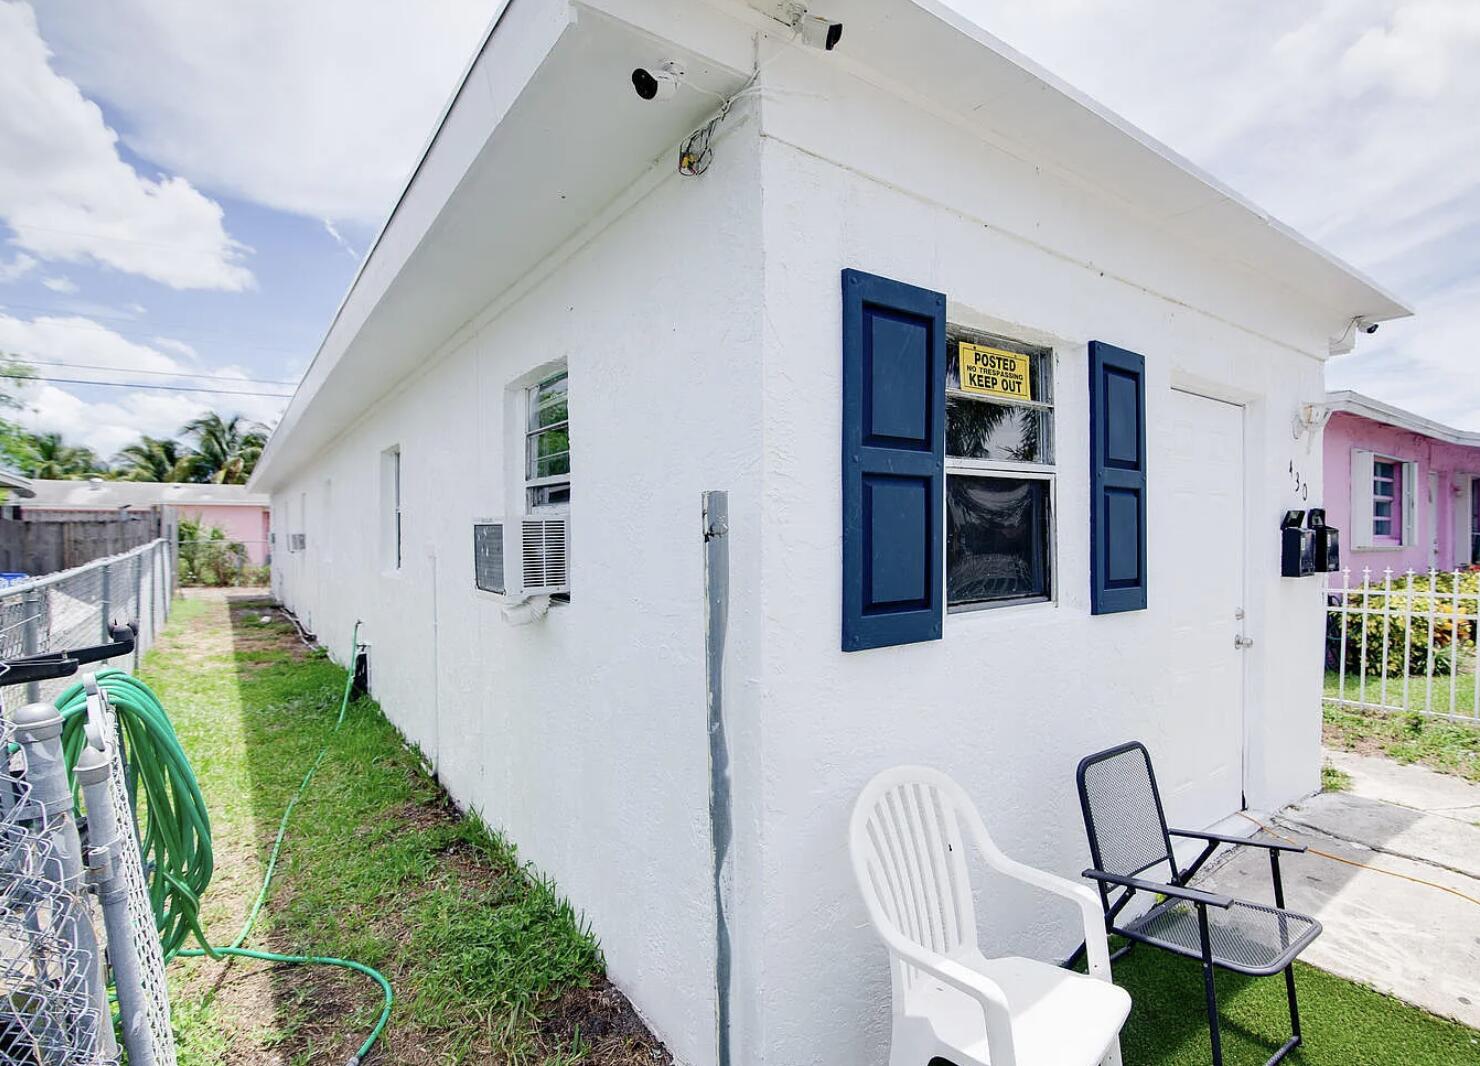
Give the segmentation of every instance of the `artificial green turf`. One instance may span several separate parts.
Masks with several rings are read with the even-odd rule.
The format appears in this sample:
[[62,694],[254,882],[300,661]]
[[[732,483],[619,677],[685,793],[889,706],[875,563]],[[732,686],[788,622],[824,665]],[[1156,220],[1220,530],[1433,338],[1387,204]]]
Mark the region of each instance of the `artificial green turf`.
[[[1284,1061],[1296,1066],[1458,1066],[1480,1063],[1480,1032],[1440,1019],[1372,990],[1297,963],[1297,983],[1304,1043]],[[1201,966],[1196,962],[1140,945],[1114,964],[1115,981],[1132,993],[1133,1009],[1122,1035],[1124,1066],[1207,1066],[1211,1062]],[[1220,971],[1217,978],[1225,1066],[1261,1066],[1290,1034],[1283,976],[1252,978]]]

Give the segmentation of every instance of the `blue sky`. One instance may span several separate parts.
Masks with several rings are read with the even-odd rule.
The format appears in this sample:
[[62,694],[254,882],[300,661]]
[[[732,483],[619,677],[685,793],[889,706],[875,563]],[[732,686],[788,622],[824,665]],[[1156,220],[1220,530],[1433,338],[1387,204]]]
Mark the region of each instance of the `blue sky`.
[[[45,375],[283,394],[306,367],[350,279],[496,6],[495,0],[257,1],[242,5],[199,4],[196,0],[0,0],[0,247],[0,349],[71,367],[42,366]],[[1390,325],[1328,368],[1332,387],[1353,387],[1456,425],[1480,430],[1480,376],[1474,373],[1470,321],[1480,302],[1480,4],[1473,0],[1122,0],[950,0],[1007,42],[1131,120],[1420,307],[1417,321]],[[33,428],[60,431],[109,455],[140,433],[165,434],[208,407],[271,422],[285,403],[278,397],[37,383],[27,390]]]

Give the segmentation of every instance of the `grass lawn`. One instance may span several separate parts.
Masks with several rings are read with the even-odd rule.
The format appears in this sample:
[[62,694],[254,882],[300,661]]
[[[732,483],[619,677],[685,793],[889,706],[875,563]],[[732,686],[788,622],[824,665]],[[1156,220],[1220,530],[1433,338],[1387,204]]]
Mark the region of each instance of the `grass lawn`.
[[[1365,711],[1327,704],[1323,708],[1323,740],[1327,747],[1367,754],[1382,754],[1404,763],[1418,762],[1429,767],[1480,782],[1480,722],[1474,725],[1433,718],[1417,713]],[[1456,680],[1462,697],[1457,704],[1463,714],[1472,706],[1474,675],[1463,675]],[[1435,704],[1448,707],[1448,678],[1435,678]],[[1412,678],[1409,706],[1423,707],[1423,678]],[[1388,680],[1389,703],[1402,706],[1402,678]],[[1327,673],[1325,695],[1334,696],[1341,692],[1337,674]],[[1356,678],[1346,678],[1346,698],[1359,699]],[[1367,699],[1374,702],[1379,698],[1372,680],[1368,680]]]
[[[554,889],[523,870],[508,844],[453,809],[371,700],[354,703],[342,731],[331,735],[345,673],[320,654],[304,649],[283,617],[262,604],[194,599],[177,603],[168,631],[145,659],[144,677],[169,709],[211,807],[218,873],[204,901],[205,924],[218,943],[233,939],[257,890],[277,821],[321,745],[328,739],[331,753],[294,815],[273,893],[250,945],[286,953],[339,955],[382,968],[397,990],[392,1025],[366,1065],[463,1063],[626,1066],[669,1062],[621,995],[606,982],[597,943]],[[344,1063],[374,1021],[379,993],[364,977],[337,970],[189,959],[171,964],[171,986],[182,1066]],[[1480,1035],[1310,968],[1299,977],[1308,1046],[1289,1061],[1307,1066],[1480,1066]],[[1126,1066],[1204,1066],[1209,1061],[1199,968],[1195,964],[1141,947],[1117,964],[1116,977],[1136,1001],[1123,1039]],[[1283,982],[1220,975],[1227,1066],[1260,1066],[1285,1035]]]
[[[605,982],[598,944],[553,888],[521,868],[512,848],[476,822],[458,815],[371,700],[352,705],[342,731],[330,737],[346,674],[321,654],[304,649],[287,620],[266,605],[180,600],[165,636],[146,657],[144,675],[172,716],[210,805],[218,871],[204,902],[205,925],[217,944],[234,939],[260,883],[265,857],[283,810],[326,738],[331,752],[296,811],[268,906],[248,945],[284,953],[336,955],[376,966],[392,981],[398,999],[388,1032],[369,1063],[652,1064],[669,1062],[621,995]],[[367,978],[336,969],[182,959],[170,966],[181,1066],[345,1062],[367,1033],[379,1007],[379,992]]]
[[[1284,1061],[1296,1066],[1456,1066],[1480,1063],[1480,1033],[1435,1017],[1366,988],[1303,965],[1296,966],[1304,1045]],[[1133,997],[1133,1009],[1121,1039],[1125,1066],[1208,1066],[1210,1056],[1200,964],[1140,945],[1114,965],[1115,978]],[[1217,978],[1225,1066],[1261,1066],[1290,1033],[1283,978],[1254,979],[1220,972]]]

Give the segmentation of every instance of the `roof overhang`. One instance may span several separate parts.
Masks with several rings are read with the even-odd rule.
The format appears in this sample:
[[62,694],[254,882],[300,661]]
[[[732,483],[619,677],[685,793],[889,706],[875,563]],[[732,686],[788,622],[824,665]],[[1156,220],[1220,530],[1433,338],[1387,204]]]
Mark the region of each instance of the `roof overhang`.
[[[1377,322],[1410,316],[1414,309],[1401,298],[1275,218],[1201,168],[1004,43],[943,0],[818,0],[810,6],[845,23],[843,40],[836,54],[841,62],[863,66],[904,96],[922,97],[993,142],[1021,150],[1022,157],[1111,197],[1139,219],[1185,240],[1206,255],[1235,263],[1300,295],[1345,326],[1353,318]],[[753,5],[767,7],[774,0],[752,0]]]
[[[754,61],[753,32],[790,40],[773,0],[506,0],[359,272],[254,472],[250,488],[271,493],[302,463],[337,438],[552,252],[568,242],[715,110],[717,101],[744,86]],[[841,46],[827,57],[949,115],[963,127],[1103,194],[1152,226],[1270,280],[1318,308],[1338,334],[1355,318],[1376,322],[1412,315],[1409,305],[1274,218],[1193,164],[1015,51],[941,0],[818,0],[812,7],[845,25]],[[667,59],[680,61],[688,77],[677,98],[659,105],[640,102],[629,88],[630,71]]]
[[1465,431],[1436,422],[1414,413],[1354,391],[1335,391],[1327,394],[1323,409],[1332,413],[1343,413],[1396,427],[1417,434],[1455,445],[1480,447],[1480,432]]
[[[750,49],[733,54],[734,67],[663,42],[641,29],[581,3],[510,1],[494,23],[400,200],[351,286],[317,354],[257,465],[250,484],[255,491],[273,491],[299,462],[314,455],[548,255],[561,247],[716,110],[720,100],[741,88],[749,75]],[[631,72],[673,59],[685,67],[685,81],[676,98],[658,103],[643,102],[631,89]]]
[[32,498],[37,494],[30,480],[20,475],[8,471],[0,470],[0,488],[7,489],[20,498]]

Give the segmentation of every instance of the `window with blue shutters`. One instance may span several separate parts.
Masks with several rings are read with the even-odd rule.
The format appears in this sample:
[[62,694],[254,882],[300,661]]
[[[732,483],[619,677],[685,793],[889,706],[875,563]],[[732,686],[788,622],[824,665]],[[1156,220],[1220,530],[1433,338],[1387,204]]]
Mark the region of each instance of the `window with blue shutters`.
[[938,639],[943,634],[943,515],[945,413],[946,300],[943,294],[849,269],[842,275],[843,325],[842,545],[843,549],[842,649],[852,651]]
[[1147,470],[1145,420],[1145,365],[1143,356],[1096,340],[1090,344],[1091,462],[1091,611],[1097,615],[1145,609],[1147,605]]

